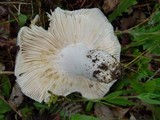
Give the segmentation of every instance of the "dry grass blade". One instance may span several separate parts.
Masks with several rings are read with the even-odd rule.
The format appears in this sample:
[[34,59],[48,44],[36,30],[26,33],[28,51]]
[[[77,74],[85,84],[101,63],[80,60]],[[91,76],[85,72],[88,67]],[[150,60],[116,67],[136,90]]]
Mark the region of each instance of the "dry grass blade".
[[0,2],[0,4],[7,4],[5,5],[12,4],[30,4],[32,3],[24,2]]

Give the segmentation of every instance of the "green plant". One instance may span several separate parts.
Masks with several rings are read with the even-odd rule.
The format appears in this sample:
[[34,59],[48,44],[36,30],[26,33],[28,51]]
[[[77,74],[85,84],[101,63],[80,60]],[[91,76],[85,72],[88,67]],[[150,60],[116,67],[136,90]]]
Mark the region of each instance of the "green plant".
[[72,115],[70,119],[71,120],[100,120],[100,119],[92,116],[79,114],[74,114],[76,115]]
[[[132,70],[131,71],[127,73],[123,79],[125,81],[129,81],[124,85],[128,86],[129,85],[133,91],[130,94],[134,94],[133,98],[138,98],[141,102],[147,104],[149,110],[150,109],[153,113],[153,118],[155,118],[155,120],[159,120],[159,116],[156,111],[159,111],[160,107],[159,108],[160,98],[160,79],[156,77],[157,73],[159,72],[159,68],[158,67],[154,68],[151,66],[153,66],[152,62],[154,61],[158,65],[160,61],[157,58],[160,54],[160,9],[156,5],[155,9],[156,9],[154,13],[147,19],[142,23],[134,27],[129,29],[119,33],[121,34],[126,33],[131,35],[132,42],[124,48],[123,49],[123,54],[124,54],[128,51],[132,52],[132,58],[133,60],[129,63],[124,65],[126,69]],[[131,99],[133,97],[130,95]]]
[[127,12],[128,12],[128,9],[132,6],[136,4],[138,2],[135,0],[120,0],[120,4],[118,6],[108,17],[109,17],[109,21],[113,21],[116,17],[121,16],[122,16],[122,13]]
[[0,120],[6,119],[5,118],[5,114],[11,111],[12,110],[10,106],[9,107],[9,103],[4,99],[4,97],[9,98],[10,93],[11,89],[11,85],[9,79],[6,75],[2,75],[4,76],[0,76],[0,107],[1,105],[0,114]]
[[24,26],[27,20],[27,16],[21,13],[18,15],[18,20],[19,24],[21,27]]

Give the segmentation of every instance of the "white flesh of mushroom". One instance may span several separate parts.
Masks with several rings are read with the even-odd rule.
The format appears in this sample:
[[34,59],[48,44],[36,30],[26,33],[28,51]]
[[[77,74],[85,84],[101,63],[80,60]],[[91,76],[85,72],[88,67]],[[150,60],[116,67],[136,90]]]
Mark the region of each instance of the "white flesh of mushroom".
[[31,23],[31,27],[22,27],[18,35],[18,40],[17,44],[19,45],[20,49],[17,56],[15,70],[16,80],[20,87],[23,93],[29,97],[39,102],[46,101],[44,102],[48,102],[50,94],[47,92],[50,91],[57,95],[65,96],[73,92],[80,92],[83,97],[90,99],[100,98],[104,96],[109,90],[117,78],[117,74],[119,75],[120,48],[120,45],[117,38],[114,34],[112,25],[108,21],[107,19],[100,10],[96,8],[92,9],[84,9],[73,11],[65,11],[59,8],[58,8],[50,15],[48,14],[50,21],[50,27],[46,30]]
[[115,73],[117,68],[118,69],[116,74],[119,74],[119,68],[118,70],[119,64],[115,58],[106,52],[99,50],[93,49],[95,48],[90,48],[84,45],[85,44],[73,44],[68,46],[62,50],[59,54],[59,61],[58,59],[59,64],[61,67],[61,71],[72,76],[83,76],[91,80],[93,80],[99,82],[109,83],[110,81],[114,80],[113,77],[116,79],[116,78],[117,77],[112,75],[113,70]]

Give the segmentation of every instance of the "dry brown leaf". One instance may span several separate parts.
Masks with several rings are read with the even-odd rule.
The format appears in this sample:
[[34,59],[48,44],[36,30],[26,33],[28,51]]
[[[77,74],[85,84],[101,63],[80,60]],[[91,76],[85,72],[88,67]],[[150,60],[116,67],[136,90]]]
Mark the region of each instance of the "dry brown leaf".
[[0,63],[0,71],[4,71],[5,69],[5,67],[3,63]]
[[146,19],[146,15],[142,12],[140,11],[136,11],[132,13],[134,14],[133,15],[129,17],[125,18],[122,18],[120,21],[121,24],[120,25],[121,30],[125,30],[134,26],[142,22]]
[[137,120],[133,114],[131,112],[130,114],[130,119],[128,120]]
[[12,87],[12,92],[9,99],[9,102],[16,108],[21,104],[24,98],[23,97],[23,93],[21,91],[20,86],[19,88],[18,84],[15,84],[13,88]]
[[0,17],[4,17],[8,15],[9,13],[7,6],[3,5],[0,5]]
[[104,11],[106,14],[112,11],[116,8],[120,1],[121,0],[104,0],[103,6],[102,7]]
[[11,24],[7,23],[7,20],[2,18],[0,18],[1,23],[0,26],[0,36],[6,38],[8,38],[10,32],[9,29],[10,31],[9,27],[10,29],[10,25]]
[[9,48],[14,47],[12,46],[16,46],[16,39],[11,39],[9,40],[2,37],[0,37],[0,47],[4,47],[5,46]]
[[115,116],[119,119],[124,119],[125,114],[129,111],[129,108],[125,108],[117,107],[113,109],[113,112]]
[[142,22],[146,19],[146,16],[144,12],[138,10],[133,12],[133,17],[136,21],[135,20],[136,24],[135,22],[136,25]]
[[108,106],[101,104],[96,104],[94,107],[94,113],[98,118],[99,116],[100,120],[113,120],[114,118],[113,112],[111,110]]

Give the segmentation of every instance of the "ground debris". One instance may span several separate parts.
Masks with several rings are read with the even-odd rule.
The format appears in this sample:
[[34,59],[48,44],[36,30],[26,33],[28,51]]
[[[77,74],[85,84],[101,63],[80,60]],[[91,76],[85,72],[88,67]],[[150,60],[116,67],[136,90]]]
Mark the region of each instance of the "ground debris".
[[146,19],[146,15],[141,11],[137,10],[138,11],[134,11],[131,16],[125,18],[125,17],[120,20],[120,28],[121,30],[125,30],[130,28],[136,25],[137,25],[142,22]]
[[104,11],[105,14],[106,12],[106,14],[112,11],[116,8],[120,1],[121,0],[104,0],[103,6],[102,7]]
[[94,107],[94,113],[98,118],[99,116],[100,120],[113,120],[114,119],[114,115],[112,110],[107,106],[102,104],[96,104]]
[[24,98],[23,97],[23,93],[22,93],[20,88],[16,82],[12,89],[11,96],[10,94],[9,102],[16,108],[22,103]]

